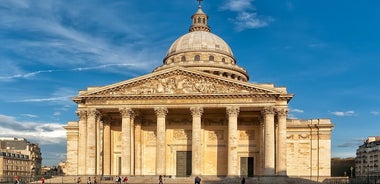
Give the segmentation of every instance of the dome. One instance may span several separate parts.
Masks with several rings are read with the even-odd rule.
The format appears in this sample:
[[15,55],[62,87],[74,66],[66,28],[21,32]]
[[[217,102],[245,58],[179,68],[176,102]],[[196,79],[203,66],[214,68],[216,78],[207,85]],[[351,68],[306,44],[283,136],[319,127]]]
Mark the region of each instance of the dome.
[[192,24],[189,29],[189,33],[187,33],[175,40],[169,48],[163,61],[163,65],[156,68],[153,72],[158,71],[177,66],[185,67],[212,74],[241,81],[248,81],[249,77],[245,69],[237,65],[230,46],[221,38],[210,31],[210,27],[208,25],[208,17],[202,10],[200,4],[196,13],[191,17],[192,21]]
[[177,39],[170,47],[167,53],[166,57],[171,57],[169,56],[173,55],[186,52],[203,51],[215,52],[228,55],[228,56],[233,57],[233,53],[231,49],[227,43],[222,39],[218,36],[212,33],[205,31],[194,31],[186,34]]

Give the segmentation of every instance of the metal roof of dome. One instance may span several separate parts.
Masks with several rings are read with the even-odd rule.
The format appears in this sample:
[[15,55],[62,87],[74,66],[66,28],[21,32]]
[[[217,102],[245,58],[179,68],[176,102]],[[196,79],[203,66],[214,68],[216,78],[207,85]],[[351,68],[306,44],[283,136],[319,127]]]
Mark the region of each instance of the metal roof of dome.
[[222,53],[230,56],[233,57],[233,53],[230,47],[223,39],[216,35],[210,32],[204,31],[194,31],[186,34],[177,39],[170,47],[168,51],[166,56],[169,57],[168,56],[180,53],[192,51],[205,51]]

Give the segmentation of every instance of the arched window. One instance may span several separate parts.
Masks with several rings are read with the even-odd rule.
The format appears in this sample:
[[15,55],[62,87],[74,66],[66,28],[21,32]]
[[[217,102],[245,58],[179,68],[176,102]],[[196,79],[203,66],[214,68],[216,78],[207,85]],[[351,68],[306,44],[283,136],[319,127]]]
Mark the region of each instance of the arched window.
[[222,62],[225,62],[225,58],[222,58]]
[[199,17],[198,19],[198,23],[201,23],[201,18]]
[[194,60],[195,61],[200,61],[200,55],[195,55]]
[[181,59],[181,61],[186,61],[186,57],[184,56],[182,56]]
[[205,25],[205,18],[203,18],[203,22]]
[[214,56],[209,56],[209,61],[214,61]]
[[194,18],[193,21],[194,25],[196,22],[196,18]]

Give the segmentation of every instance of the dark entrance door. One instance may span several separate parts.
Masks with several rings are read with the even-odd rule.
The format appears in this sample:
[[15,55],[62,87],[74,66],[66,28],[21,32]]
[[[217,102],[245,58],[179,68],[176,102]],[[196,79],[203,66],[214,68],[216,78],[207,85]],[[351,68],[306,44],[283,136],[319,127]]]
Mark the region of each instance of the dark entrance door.
[[192,166],[192,152],[190,151],[177,151],[176,154],[176,176],[179,177],[183,177],[190,176],[192,171],[191,172]]
[[240,175],[243,176],[253,177],[254,175],[254,158],[252,157],[241,157],[240,160]]

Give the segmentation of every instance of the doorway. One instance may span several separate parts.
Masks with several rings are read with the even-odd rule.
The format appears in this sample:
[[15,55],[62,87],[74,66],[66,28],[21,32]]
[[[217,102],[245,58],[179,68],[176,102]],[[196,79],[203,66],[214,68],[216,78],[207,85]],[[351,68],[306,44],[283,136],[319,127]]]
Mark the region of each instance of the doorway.
[[179,177],[183,177],[190,176],[192,172],[192,152],[190,151],[177,151],[176,154],[176,176]]
[[254,175],[254,158],[252,157],[241,157],[240,160],[240,175],[243,176],[253,177]]

